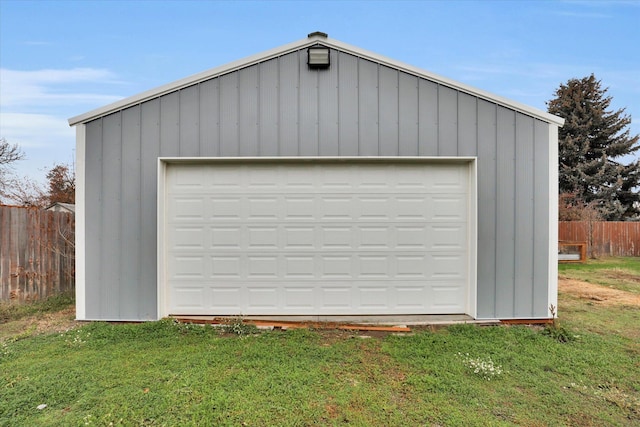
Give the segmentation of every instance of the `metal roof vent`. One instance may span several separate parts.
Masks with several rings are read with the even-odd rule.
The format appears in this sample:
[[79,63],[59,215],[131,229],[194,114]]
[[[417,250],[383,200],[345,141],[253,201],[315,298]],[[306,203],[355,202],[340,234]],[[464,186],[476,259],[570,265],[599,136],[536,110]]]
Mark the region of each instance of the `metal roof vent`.
[[329,68],[330,64],[330,50],[328,47],[321,45],[315,45],[308,48],[308,59],[307,63],[309,68],[316,69],[324,69]]
[[311,38],[317,36],[325,38],[328,38],[328,34],[323,32],[317,31],[308,34],[308,38]]

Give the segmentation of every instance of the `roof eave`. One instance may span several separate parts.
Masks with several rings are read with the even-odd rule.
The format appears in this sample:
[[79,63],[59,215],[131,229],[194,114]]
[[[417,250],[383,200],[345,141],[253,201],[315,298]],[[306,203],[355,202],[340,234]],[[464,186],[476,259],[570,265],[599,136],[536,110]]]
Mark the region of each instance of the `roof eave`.
[[561,127],[564,123],[564,119],[521,103],[475,88],[418,68],[380,55],[333,39],[328,39],[318,34],[313,36],[235,61],[173,82],[138,94],[73,117],[68,120],[70,126],[88,122],[98,118],[181,89],[258,63],[263,62],[318,43],[337,49],[341,51],[403,71],[496,103]]

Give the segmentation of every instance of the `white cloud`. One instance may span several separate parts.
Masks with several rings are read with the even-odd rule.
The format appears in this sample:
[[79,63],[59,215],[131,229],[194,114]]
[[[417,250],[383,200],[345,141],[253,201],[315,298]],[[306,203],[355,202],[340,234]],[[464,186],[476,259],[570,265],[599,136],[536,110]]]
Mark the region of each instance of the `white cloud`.
[[42,175],[42,168],[50,167],[54,163],[67,162],[72,155],[75,142],[75,130],[68,125],[67,119],[74,115],[123,98],[113,94],[114,86],[122,84],[114,73],[106,69],[88,68],[54,69],[44,69],[27,71],[2,68],[0,72],[0,137],[6,138],[9,142],[18,144],[26,153],[27,159],[16,164],[15,169],[20,174],[25,174],[32,177]]
[[22,109],[31,107],[40,111],[44,106],[61,105],[97,105],[111,103],[122,97],[105,94],[80,92],[74,90],[74,86],[90,83],[119,83],[109,70],[88,68],[75,68],[67,70],[48,69],[28,71],[5,69],[0,69],[0,108],[5,109],[17,107]]
[[65,118],[42,114],[18,113],[6,113],[2,112],[0,115],[0,134],[12,143],[16,143],[24,148],[42,147],[49,145],[53,142],[64,139],[73,139],[75,132],[68,124]]

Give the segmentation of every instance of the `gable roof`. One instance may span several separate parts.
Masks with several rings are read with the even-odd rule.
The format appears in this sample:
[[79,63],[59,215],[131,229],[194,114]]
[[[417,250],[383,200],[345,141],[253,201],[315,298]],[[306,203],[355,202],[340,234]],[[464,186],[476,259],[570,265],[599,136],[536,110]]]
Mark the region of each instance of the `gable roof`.
[[71,213],[75,213],[75,204],[66,203],[60,202],[55,202],[43,210],[49,210],[53,211],[58,210],[57,208],[62,211],[66,211]]
[[319,44],[411,74],[461,91],[498,104],[536,118],[548,123],[552,123],[560,126],[564,125],[564,119],[532,107],[467,85],[357,47],[329,38],[324,33],[317,32],[309,34],[307,38],[288,44],[187,77],[173,82],[141,93],[73,117],[68,120],[70,126],[88,122],[95,119],[204,81],[302,49]]

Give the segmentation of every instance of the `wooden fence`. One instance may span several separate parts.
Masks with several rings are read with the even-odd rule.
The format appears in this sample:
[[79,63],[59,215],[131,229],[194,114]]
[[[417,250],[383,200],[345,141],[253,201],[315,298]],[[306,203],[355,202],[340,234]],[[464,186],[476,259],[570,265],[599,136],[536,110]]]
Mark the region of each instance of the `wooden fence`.
[[0,301],[10,301],[23,302],[37,300],[60,292],[73,291],[75,284],[74,215],[70,213],[46,211],[40,209],[0,205]]
[[640,256],[640,222],[601,222],[575,221],[569,222],[561,221],[559,224],[559,241],[587,242],[589,246],[589,255],[604,256]]

